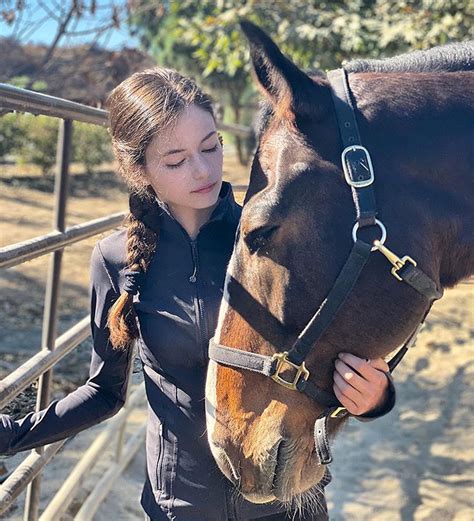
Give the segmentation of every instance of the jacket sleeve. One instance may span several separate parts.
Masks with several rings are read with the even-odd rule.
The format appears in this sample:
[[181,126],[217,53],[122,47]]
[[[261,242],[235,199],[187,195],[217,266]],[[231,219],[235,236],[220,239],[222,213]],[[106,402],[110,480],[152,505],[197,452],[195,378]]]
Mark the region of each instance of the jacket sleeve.
[[98,244],[93,249],[91,260],[91,282],[90,286],[91,308],[91,328],[93,344],[92,354],[88,379],[86,383],[62,399],[54,401],[46,408],[38,412],[30,413],[20,420],[13,421],[9,415],[0,415],[0,454],[11,454],[51,443],[73,435],[114,415],[124,405],[131,353],[113,350],[109,340],[109,333],[106,324],[108,310],[118,296]]

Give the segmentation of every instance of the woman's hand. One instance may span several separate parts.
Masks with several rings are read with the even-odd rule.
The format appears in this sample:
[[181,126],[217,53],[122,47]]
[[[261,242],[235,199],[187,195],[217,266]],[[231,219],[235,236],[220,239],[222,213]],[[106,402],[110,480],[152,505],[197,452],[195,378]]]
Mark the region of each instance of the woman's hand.
[[387,396],[389,385],[388,379],[385,373],[389,370],[387,363],[381,358],[369,360],[361,358],[349,353],[340,353],[335,365],[334,380],[333,390],[336,396],[344,407],[353,415],[362,415],[381,406],[387,400]]

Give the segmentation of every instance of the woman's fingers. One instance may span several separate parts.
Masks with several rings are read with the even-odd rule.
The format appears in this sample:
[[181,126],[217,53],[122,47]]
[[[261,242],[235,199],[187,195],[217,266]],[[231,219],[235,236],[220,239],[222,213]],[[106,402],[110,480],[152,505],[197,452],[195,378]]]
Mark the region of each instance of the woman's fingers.
[[335,365],[336,369],[334,373],[334,391],[338,399],[348,410],[351,414],[363,414],[375,408],[381,404],[385,398],[385,394],[388,387],[388,379],[384,373],[389,370],[386,362],[382,359],[369,360],[360,358],[351,354],[345,353],[340,355]]
[[365,379],[365,380],[379,384],[386,383],[386,376],[383,374],[389,370],[387,363],[382,358],[368,360],[349,353],[342,353],[338,356],[343,362],[349,366]]
[[347,397],[337,384],[338,383],[334,383],[333,388],[335,394],[337,398],[341,404],[343,406],[352,414],[358,414],[358,407],[354,401]]
[[368,381],[351,367],[344,362],[340,360],[336,360],[335,367],[335,377],[338,375],[345,385],[342,387],[340,384],[341,390],[349,392],[347,393],[352,393],[352,389],[359,394],[363,393],[367,389]]

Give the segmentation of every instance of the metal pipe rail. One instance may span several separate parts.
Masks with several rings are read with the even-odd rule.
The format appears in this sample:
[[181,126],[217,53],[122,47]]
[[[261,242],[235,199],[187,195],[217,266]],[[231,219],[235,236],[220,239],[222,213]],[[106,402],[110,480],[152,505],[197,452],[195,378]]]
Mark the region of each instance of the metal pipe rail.
[[111,215],[67,228],[64,232],[58,231],[53,231],[47,234],[25,241],[0,248],[0,268],[8,268],[58,250],[77,242],[119,226],[122,222],[127,212],[118,212]]
[[[117,435],[120,428],[125,422],[130,414],[145,398],[145,389],[143,383],[128,399],[126,405],[113,417],[106,422],[105,427],[82,457],[81,459],[46,508],[38,521],[55,521],[61,518],[74,498],[85,474],[87,474],[95,464],[98,458],[105,449]],[[122,459],[117,463],[122,464]],[[125,454],[127,457],[127,450]]]
[[[128,465],[142,445],[145,438],[146,430],[146,424],[144,424],[132,435],[124,448],[124,457],[120,460],[112,464],[107,471],[97,483],[93,491],[89,495],[75,516],[73,521],[91,521],[98,508],[110,491],[113,485],[116,480]],[[42,516],[39,521],[44,521]],[[50,521],[55,521],[53,517]],[[46,517],[45,521],[49,521]]]
[[26,112],[38,115],[45,115],[62,119],[79,121],[92,124],[104,126],[107,124],[107,111],[60,98],[2,83],[0,83],[0,111],[11,111]]
[[44,451],[40,453],[34,450],[23,460],[2,485],[0,488],[0,514],[3,513],[34,479],[67,441],[66,439],[46,446]]
[[[42,515],[40,520],[47,519],[56,520],[67,508],[74,497],[73,493],[77,488],[83,476],[93,465],[104,448],[117,433],[117,431],[137,405],[142,401],[145,395],[144,387],[140,386],[130,397],[125,407],[105,423],[105,428],[90,447]],[[34,451],[17,467],[0,488],[0,514],[2,514],[41,471],[44,467],[63,446],[68,441],[65,439],[47,446],[42,454]]]
[[86,316],[57,339],[53,350],[43,349],[20,366],[14,371],[5,377],[0,383],[0,408],[4,406],[38,378],[42,374],[50,369],[74,349],[80,343],[90,335],[90,318]]

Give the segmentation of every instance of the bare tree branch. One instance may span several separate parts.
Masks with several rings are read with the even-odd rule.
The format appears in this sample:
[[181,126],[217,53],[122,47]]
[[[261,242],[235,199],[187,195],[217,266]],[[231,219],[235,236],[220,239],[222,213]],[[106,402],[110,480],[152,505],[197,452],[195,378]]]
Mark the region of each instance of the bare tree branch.
[[21,38],[25,40],[26,40],[35,32],[46,22],[49,20],[49,16],[45,16],[45,17],[39,20],[33,24],[30,25],[34,26],[30,28],[29,33],[23,34],[25,35]]
[[61,19],[60,17],[56,15],[57,14],[50,10],[48,6],[44,4],[45,3],[40,0],[38,0],[38,3],[49,16],[53,19],[60,23]]
[[73,37],[77,36],[81,36],[98,33],[102,33],[106,30],[115,28],[115,26],[112,22],[112,24],[108,24],[102,27],[99,27],[88,30],[76,31],[72,32],[67,32],[66,34]]
[[[153,5],[140,6],[135,8],[132,3],[126,0],[106,2],[87,2],[79,0],[38,0],[25,4],[11,4],[15,18],[15,39],[24,42],[30,40],[39,29],[47,22],[52,20],[58,23],[52,41],[45,50],[44,55],[35,69],[35,74],[29,78],[27,88],[31,88],[35,80],[49,70],[55,53],[61,42],[72,46],[74,38],[92,37],[92,41],[84,47],[84,53],[78,53],[79,64],[85,60],[92,49],[100,43],[102,47],[108,45],[115,29],[119,29],[129,17],[131,8],[134,12],[140,13],[153,11]],[[20,69],[16,71],[11,71],[12,75],[22,74]]]

